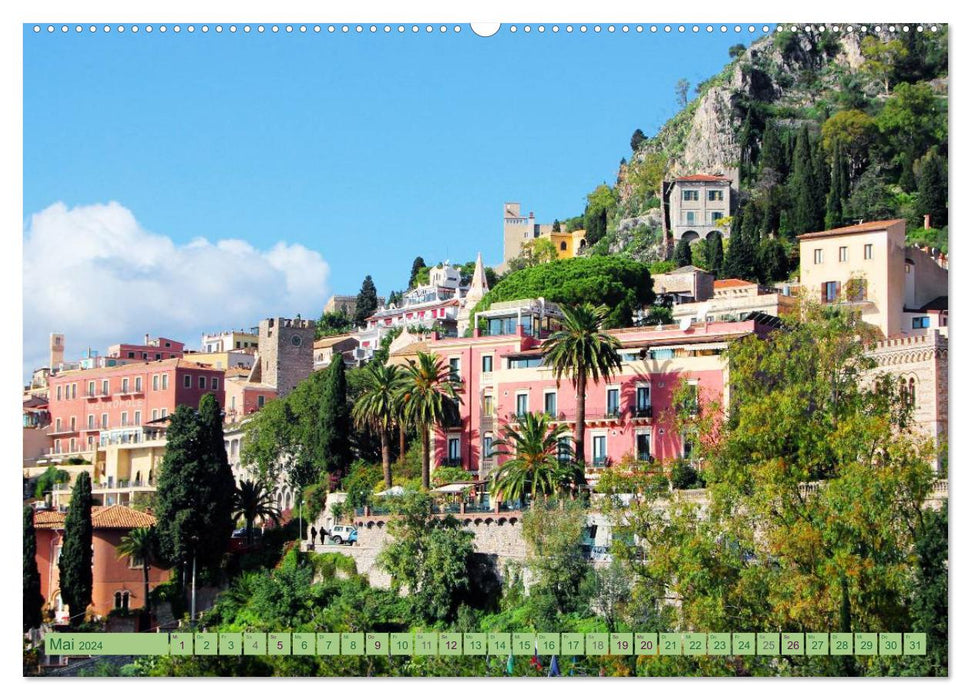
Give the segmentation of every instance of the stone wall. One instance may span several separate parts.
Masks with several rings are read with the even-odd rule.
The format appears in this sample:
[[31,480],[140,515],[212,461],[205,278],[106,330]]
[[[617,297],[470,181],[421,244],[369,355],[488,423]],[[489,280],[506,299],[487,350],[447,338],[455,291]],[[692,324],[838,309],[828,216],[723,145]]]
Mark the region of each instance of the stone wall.
[[312,373],[314,361],[313,348],[315,332],[315,322],[310,320],[279,318],[271,318],[260,321],[258,347],[262,383],[276,387],[279,396],[286,396],[302,381]]

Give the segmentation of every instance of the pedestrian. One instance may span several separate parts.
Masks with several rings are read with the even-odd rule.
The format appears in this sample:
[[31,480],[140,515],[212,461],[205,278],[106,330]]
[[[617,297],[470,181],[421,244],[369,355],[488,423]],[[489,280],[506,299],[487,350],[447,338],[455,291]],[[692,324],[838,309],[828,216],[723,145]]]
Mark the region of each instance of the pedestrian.
[[311,538],[311,545],[314,545],[317,534],[317,529],[313,525],[310,530]]

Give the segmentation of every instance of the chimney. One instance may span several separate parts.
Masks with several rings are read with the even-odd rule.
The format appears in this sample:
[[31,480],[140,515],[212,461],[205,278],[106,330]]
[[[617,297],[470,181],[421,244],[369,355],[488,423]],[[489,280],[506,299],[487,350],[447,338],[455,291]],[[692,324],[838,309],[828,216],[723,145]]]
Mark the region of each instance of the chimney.
[[926,230],[931,228],[930,219],[930,214],[925,214],[924,217],[924,229]]
[[149,344],[150,338],[150,334],[146,333],[144,337],[144,345],[148,346]]

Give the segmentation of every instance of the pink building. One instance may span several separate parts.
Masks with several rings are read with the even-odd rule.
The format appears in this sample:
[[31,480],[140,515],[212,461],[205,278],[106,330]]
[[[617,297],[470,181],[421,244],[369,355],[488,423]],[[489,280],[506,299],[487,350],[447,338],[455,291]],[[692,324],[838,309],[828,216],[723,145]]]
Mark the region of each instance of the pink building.
[[[630,328],[611,331],[621,342],[622,369],[610,381],[587,384],[585,458],[595,477],[596,470],[626,460],[670,460],[690,453],[690,446],[674,427],[673,395],[682,381],[692,385],[700,402],[728,405],[728,366],[724,353],[731,341],[752,334],[762,335],[771,329],[753,320],[661,328]],[[432,340],[427,347],[450,365],[454,376],[462,380],[460,421],[435,433],[435,465],[461,466],[485,478],[503,459],[495,455],[493,446],[507,424],[515,425],[521,414],[541,411],[570,426],[576,421],[576,391],[565,377],[558,387],[550,369],[544,365],[540,339],[527,336],[521,329],[518,334]]]
[[224,405],[224,370],[175,358],[158,361],[140,362],[94,369],[62,372],[49,378],[49,408],[51,424],[52,455],[67,455],[92,452],[96,449],[102,434],[112,432],[139,433],[145,425],[166,417],[182,404],[197,407],[203,394],[214,393],[220,405]]
[[181,358],[184,353],[184,343],[161,337],[153,339],[146,334],[143,344],[118,344],[108,347],[107,357],[129,360],[139,360],[148,361]]

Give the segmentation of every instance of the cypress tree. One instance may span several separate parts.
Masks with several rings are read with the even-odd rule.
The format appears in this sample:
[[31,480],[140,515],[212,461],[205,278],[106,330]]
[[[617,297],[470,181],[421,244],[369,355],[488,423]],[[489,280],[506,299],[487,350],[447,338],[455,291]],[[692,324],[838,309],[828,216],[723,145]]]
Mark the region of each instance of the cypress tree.
[[760,238],[760,218],[758,206],[751,200],[744,208],[742,218],[742,224],[739,228],[739,234],[746,237],[751,241],[758,241]]
[[39,627],[42,621],[41,611],[44,601],[41,591],[41,581],[36,559],[36,534],[34,526],[34,516],[33,509],[26,505],[23,509],[23,629],[25,633],[31,629]]
[[412,265],[408,285],[409,290],[414,287],[416,282],[416,277],[421,269],[427,266],[425,262],[421,256],[417,256],[414,260]]
[[724,259],[723,277],[750,280],[756,277],[757,271],[757,264],[755,246],[747,236],[742,235],[737,238],[733,238],[730,242],[727,253]]
[[594,244],[606,235],[607,227],[607,210],[601,206],[593,207],[588,206],[584,214],[585,238],[588,245]]
[[826,211],[825,204],[830,184],[829,169],[820,139],[816,139],[811,142],[812,161],[814,170],[813,179],[814,196],[813,198],[814,208],[813,230],[820,230],[825,228],[825,215]]
[[354,321],[356,326],[361,327],[366,325],[366,319],[374,313],[377,309],[378,305],[376,288],[370,275],[366,275],[356,301],[356,307]]
[[792,173],[789,181],[790,199],[792,203],[791,218],[791,227],[794,234],[799,235],[816,229],[816,188],[814,167],[808,130],[805,126],[797,136],[793,160]]
[[692,263],[692,257],[690,245],[686,239],[682,238],[679,241],[675,249],[674,256],[674,262],[678,268],[689,265]]
[[758,248],[757,263],[758,280],[764,284],[786,280],[789,273],[789,263],[784,246],[778,239],[767,238],[761,242]]
[[766,124],[764,132],[760,156],[759,175],[766,169],[770,169],[778,173],[783,179],[789,173],[786,164],[786,157],[785,148],[777,128],[771,121]]
[[62,600],[69,606],[72,625],[83,620],[85,611],[92,601],[93,576],[92,565],[93,530],[91,516],[92,503],[91,490],[91,480],[87,472],[81,472],[76,481],[65,521],[65,534],[59,564],[59,575]]
[[709,237],[708,242],[708,254],[710,270],[716,278],[722,277],[722,271],[724,260],[724,252],[722,235],[716,234]]
[[226,454],[222,423],[221,409],[214,394],[206,394],[200,401],[199,409],[201,460],[206,470],[204,488],[208,493],[207,519],[208,523],[202,542],[205,548],[205,564],[217,565],[221,556],[228,548],[234,525],[233,513],[236,482]]
[[842,147],[837,146],[833,154],[833,160],[831,172],[830,185],[826,200],[826,212],[824,224],[826,230],[837,227],[844,221],[843,204],[849,190],[848,164]]
[[945,161],[933,150],[924,160],[920,173],[916,203],[918,217],[922,218],[924,214],[930,214],[930,223],[933,228],[942,228],[948,224],[948,186]]
[[328,369],[319,406],[318,425],[318,438],[315,442],[313,453],[317,463],[323,472],[340,476],[346,473],[351,461],[349,437],[351,433],[350,407],[347,398],[347,386],[344,362],[332,362]]

